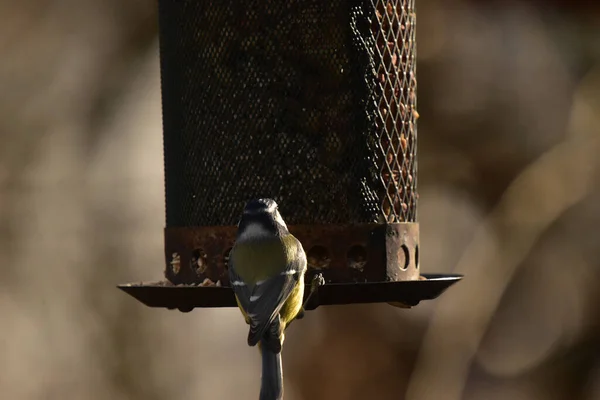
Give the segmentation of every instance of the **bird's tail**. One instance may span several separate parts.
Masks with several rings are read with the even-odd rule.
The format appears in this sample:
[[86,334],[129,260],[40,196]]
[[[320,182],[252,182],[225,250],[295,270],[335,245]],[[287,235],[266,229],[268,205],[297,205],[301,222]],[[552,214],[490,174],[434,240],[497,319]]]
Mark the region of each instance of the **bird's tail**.
[[276,353],[272,351],[266,346],[261,343],[260,348],[262,359],[262,368],[261,387],[259,400],[283,400],[283,376],[281,352]]

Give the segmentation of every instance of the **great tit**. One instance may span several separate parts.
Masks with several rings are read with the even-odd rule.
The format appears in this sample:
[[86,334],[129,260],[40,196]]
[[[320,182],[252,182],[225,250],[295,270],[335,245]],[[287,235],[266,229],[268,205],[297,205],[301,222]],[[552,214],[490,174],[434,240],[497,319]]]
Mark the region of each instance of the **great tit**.
[[256,199],[248,202],[245,207],[238,228],[235,243],[230,253],[228,270],[231,284],[239,307],[249,327],[248,346],[258,345],[262,356],[262,368],[260,400],[279,400],[283,398],[283,377],[281,351],[286,327],[296,318],[300,318],[303,314],[304,278],[307,267],[307,258],[301,243],[289,231],[279,212],[277,203],[271,199]]

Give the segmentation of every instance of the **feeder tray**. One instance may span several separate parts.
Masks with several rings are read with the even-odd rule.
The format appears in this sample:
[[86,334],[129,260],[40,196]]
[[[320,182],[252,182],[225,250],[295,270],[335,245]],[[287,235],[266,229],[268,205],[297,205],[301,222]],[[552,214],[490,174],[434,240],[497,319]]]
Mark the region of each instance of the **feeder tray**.
[[[463,277],[459,275],[441,275],[423,274],[423,280],[373,283],[350,283],[328,284],[319,288],[308,304],[305,310],[312,310],[321,305],[342,305],[362,303],[399,303],[408,308],[417,305],[420,301],[435,299],[440,295],[450,286]],[[195,308],[237,307],[233,291],[228,287],[199,287],[191,285],[176,286],[167,281],[162,282],[119,285],[119,288],[149,307],[175,309],[187,313]],[[310,289],[310,285],[306,284],[305,300]]]
[[414,306],[423,300],[435,298],[462,276],[421,274],[419,266],[419,227],[417,221],[417,164],[416,57],[414,0],[331,0],[324,3],[306,0],[250,0],[243,2],[228,0],[158,0],[166,201],[165,255],[165,282],[121,285],[121,289],[147,305],[188,311],[196,307],[223,307],[236,306],[228,278],[227,259],[234,242],[237,223],[246,202],[253,198],[274,198],[290,230],[302,243],[308,258],[307,285],[316,274],[322,274],[325,283],[310,300],[309,309],[322,305],[385,302]]

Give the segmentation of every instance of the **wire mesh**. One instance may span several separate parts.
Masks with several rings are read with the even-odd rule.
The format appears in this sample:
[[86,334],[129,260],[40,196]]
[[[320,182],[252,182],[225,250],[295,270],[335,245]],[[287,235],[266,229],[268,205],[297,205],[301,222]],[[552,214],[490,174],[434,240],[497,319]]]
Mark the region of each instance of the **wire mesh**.
[[167,227],[235,225],[245,201],[254,197],[272,197],[279,203],[286,221],[291,224],[389,222],[411,222],[416,220],[416,128],[415,25],[414,0],[373,1],[369,0],[336,0],[330,1],[288,0],[284,2],[272,0],[238,2],[231,0],[159,0]]

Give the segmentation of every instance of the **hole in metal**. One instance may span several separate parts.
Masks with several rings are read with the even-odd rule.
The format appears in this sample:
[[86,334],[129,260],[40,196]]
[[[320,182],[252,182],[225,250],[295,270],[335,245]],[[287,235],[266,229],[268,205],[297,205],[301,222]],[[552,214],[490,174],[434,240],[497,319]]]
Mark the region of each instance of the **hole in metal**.
[[408,248],[405,243],[401,245],[402,253],[404,258],[404,262],[401,261],[401,268],[402,270],[406,270],[408,268],[410,261],[410,253]]
[[180,269],[180,255],[176,252],[172,254],[172,256],[171,260],[169,264],[172,271],[176,276],[179,273]]
[[228,269],[229,265],[228,265],[230,257],[230,253],[232,249],[231,247],[227,249],[223,255],[223,259],[224,267],[226,270]]
[[205,252],[201,249],[195,249],[192,254],[191,265],[192,265],[192,269],[195,269],[198,274],[203,274],[206,270],[208,262],[207,261],[207,256]]
[[347,254],[348,264],[350,268],[356,269],[362,271],[367,263],[367,253],[365,247],[361,245],[353,245],[349,250]]
[[415,265],[416,269],[419,269],[419,247],[420,246],[416,245],[415,250]]
[[307,256],[308,267],[315,269],[324,269],[329,267],[331,260],[329,256],[328,251],[325,247],[317,245],[313,247],[308,251]]

